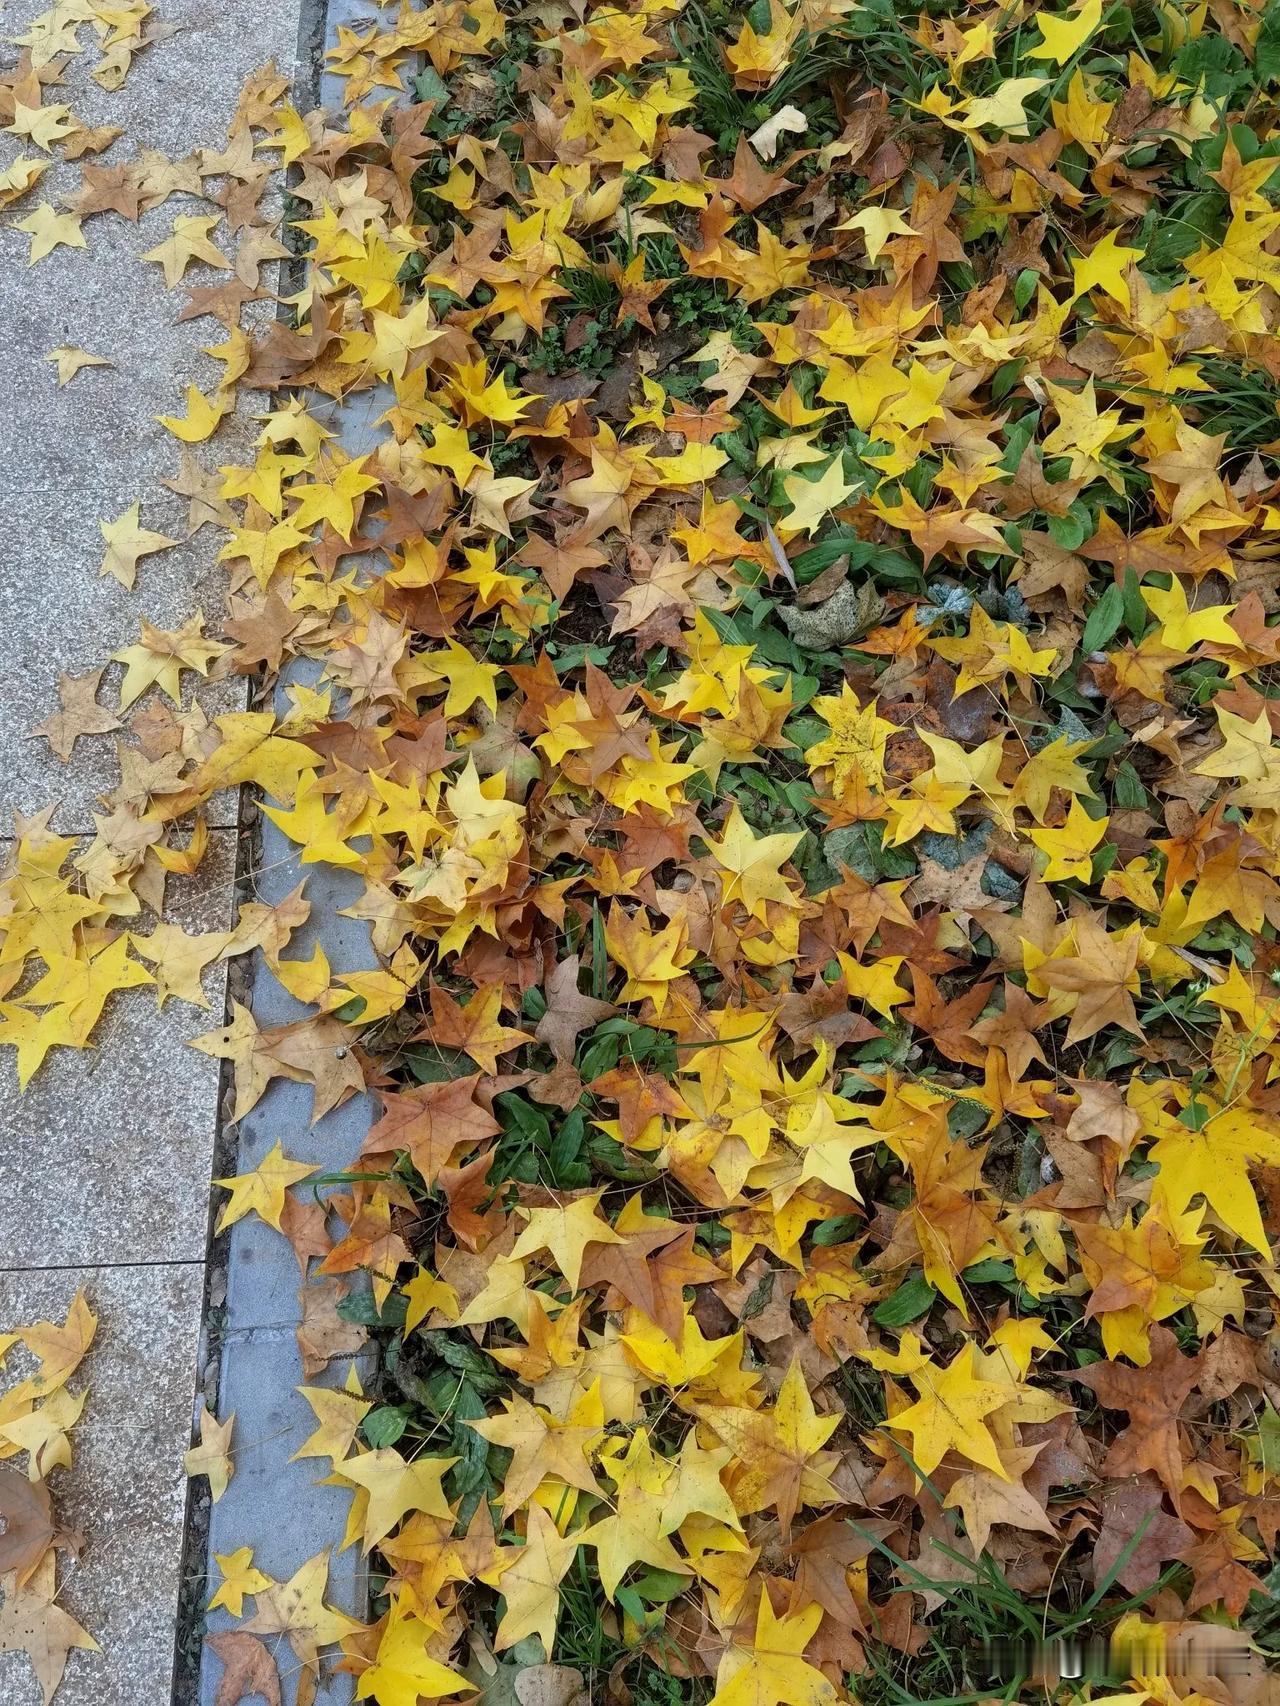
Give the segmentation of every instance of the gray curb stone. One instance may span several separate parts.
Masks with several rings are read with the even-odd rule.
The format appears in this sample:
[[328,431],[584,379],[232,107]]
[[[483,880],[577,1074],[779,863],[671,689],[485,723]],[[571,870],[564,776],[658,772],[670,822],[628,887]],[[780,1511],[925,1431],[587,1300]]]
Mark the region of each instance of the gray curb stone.
[[[347,1377],[350,1359],[337,1359],[309,1383],[304,1377],[294,1330],[300,1322],[298,1265],[286,1240],[260,1220],[248,1217],[231,1227],[228,1242],[224,1323],[218,1337],[218,1414],[235,1413],[235,1473],[222,1500],[210,1508],[207,1539],[210,1588],[217,1579],[212,1556],[253,1545],[255,1565],[277,1579],[287,1579],[308,1557],[333,1544],[328,1602],[356,1617],[366,1616],[367,1592],[363,1562],[354,1548],[338,1552],[351,1497],[343,1489],[318,1483],[324,1465],[316,1460],[288,1461],[315,1425],[311,1409],[295,1388],[304,1384],[340,1387]],[[365,924],[336,916],[357,898],[361,885],[351,874],[322,866],[301,867],[291,842],[267,820],[263,820],[256,890],[261,899],[275,905],[306,875],[312,916],[292,939],[289,956],[306,958],[321,943],[337,973],[371,968],[377,963]],[[237,1128],[237,1172],[257,1166],[277,1140],[291,1156],[334,1172],[351,1164],[370,1125],[371,1099],[358,1095],[311,1126],[311,1086],[277,1080]],[[261,964],[255,968],[250,1006],[260,1026],[289,1023],[307,1012]],[[323,1682],[315,1698],[321,1706],[343,1706],[352,1699],[352,1678],[340,1675]],[[222,1668],[206,1648],[201,1663],[199,1706],[212,1706]],[[221,1609],[207,1618],[210,1633],[238,1625]],[[293,1701],[297,1681],[286,1674],[285,1700]],[[292,1670],[288,1648],[282,1643],[282,1673]]]
[[[306,1381],[294,1332],[301,1319],[298,1266],[288,1242],[256,1217],[246,1217],[215,1245],[225,1249],[225,1303],[205,1321],[203,1367],[216,1362],[217,1415],[235,1414],[235,1473],[222,1499],[208,1510],[203,1563],[206,1575],[203,1605],[219,1579],[213,1556],[252,1545],[256,1567],[283,1581],[315,1553],[332,1546],[327,1603],[363,1620],[369,1612],[366,1567],[355,1546],[339,1552],[351,1497],[343,1488],[321,1485],[322,1460],[288,1461],[316,1424],[309,1406],[296,1390],[301,1384],[342,1387],[353,1359],[335,1359],[321,1376]],[[338,916],[362,894],[362,884],[352,873],[323,865],[301,866],[296,848],[269,819],[260,819],[254,868],[249,874],[255,899],[275,905],[305,877],[311,917],[292,937],[287,957],[306,959],[321,945],[336,975],[378,967],[367,923]],[[226,1129],[221,1152],[230,1171],[244,1172],[257,1166],[277,1140],[290,1156],[333,1172],[349,1167],[375,1116],[371,1097],[358,1096],[311,1125],[311,1086],[277,1080],[239,1125]],[[354,0],[313,0],[303,10],[299,58],[300,99],[314,106],[317,83],[322,101],[336,109],[341,103],[341,81],[319,74],[319,42],[333,44],[339,27],[376,19],[376,9]],[[310,1008],[291,997],[255,954],[248,1003],[260,1026],[279,1025],[307,1016]],[[329,421],[349,455],[370,449],[377,436],[371,424],[391,400],[381,392],[361,397]],[[207,1648],[201,1649],[197,1706],[213,1706],[223,1668]],[[355,1683],[348,1675],[327,1675],[315,1695],[317,1706],[349,1706]],[[288,710],[287,685],[315,683],[319,667],[303,659],[283,674],[276,695],[277,712]],[[280,1637],[277,1650],[286,1706],[296,1700],[298,1667],[286,1640]],[[242,1626],[222,1609],[206,1616],[209,1634]],[[175,1691],[175,1706],[192,1706]]]

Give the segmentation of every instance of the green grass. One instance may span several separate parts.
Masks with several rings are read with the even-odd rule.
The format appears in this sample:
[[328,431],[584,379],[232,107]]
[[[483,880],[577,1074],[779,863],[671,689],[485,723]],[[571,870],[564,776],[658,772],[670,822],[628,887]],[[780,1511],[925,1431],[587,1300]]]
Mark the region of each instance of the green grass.
[[1174,392],[1171,399],[1204,432],[1210,434],[1229,433],[1233,450],[1256,449],[1280,441],[1280,389],[1266,371],[1245,361],[1215,356],[1199,360],[1198,367],[1207,389]]
[[[928,1639],[919,1652],[911,1656],[876,1640],[867,1649],[869,1672],[855,1680],[860,1706],[969,1706],[977,1701],[1018,1699],[1029,1678],[1024,1672],[992,1677],[987,1674],[986,1651],[1012,1653],[1065,1641],[1105,1638],[1125,1614],[1137,1611],[1181,1573],[1177,1566],[1170,1567],[1149,1590],[1138,1594],[1114,1592],[1115,1580],[1141,1542],[1141,1527],[1101,1582],[1089,1593],[1071,1566],[1064,1569],[1051,1599],[1040,1600],[1013,1586],[995,1559],[985,1552],[972,1562],[956,1549],[938,1543],[936,1564],[961,1573],[959,1580],[945,1580],[931,1574],[928,1557],[909,1563],[873,1539],[873,1564],[889,1565],[891,1592],[930,1592],[942,1599],[927,1621]],[[1079,1693],[1079,1679],[1065,1680],[1058,1691],[1064,1699]]]

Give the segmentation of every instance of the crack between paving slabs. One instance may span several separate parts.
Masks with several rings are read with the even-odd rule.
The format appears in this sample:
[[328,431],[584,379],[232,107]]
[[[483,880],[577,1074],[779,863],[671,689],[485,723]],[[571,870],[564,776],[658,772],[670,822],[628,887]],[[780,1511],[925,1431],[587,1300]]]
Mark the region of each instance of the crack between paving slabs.
[[150,1260],[73,1262],[67,1263],[47,1263],[13,1266],[0,1266],[0,1275],[43,1272],[93,1272],[107,1270],[123,1270],[161,1268],[203,1267],[205,1263],[204,1257],[188,1258],[167,1258]]

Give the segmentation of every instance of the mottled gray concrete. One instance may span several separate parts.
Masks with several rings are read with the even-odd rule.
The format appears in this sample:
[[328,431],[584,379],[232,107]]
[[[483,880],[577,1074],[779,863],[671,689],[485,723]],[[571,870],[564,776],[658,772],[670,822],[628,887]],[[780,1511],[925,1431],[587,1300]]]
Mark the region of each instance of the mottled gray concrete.
[[[133,224],[114,213],[92,215],[83,222],[88,249],[59,248],[28,269],[29,236],[11,225],[39,204],[77,191],[81,165],[58,163],[29,195],[0,215],[0,416],[5,420],[5,455],[0,465],[0,507],[6,518],[5,573],[0,579],[0,826],[6,828],[13,809],[30,812],[58,800],[55,827],[71,833],[89,828],[91,801],[117,778],[111,739],[82,740],[66,768],[28,731],[55,709],[58,672],[82,673],[136,638],[139,615],[172,629],[201,607],[211,619],[224,603],[225,572],[214,564],[219,540],[211,527],[174,549],[143,558],[131,593],[98,571],[105,550],[99,529],[141,499],[143,526],[181,541],[188,503],[159,483],[178,469],[183,445],[155,421],[158,414],[182,415],[188,381],[211,393],[224,370],[200,348],[225,341],[226,331],[211,317],[175,324],[189,286],[221,283],[227,275],[197,264],[171,293],[159,267],[139,256],[168,237],[178,216],[221,213],[217,206],[177,194]],[[151,15],[179,33],[140,52],[121,91],[106,93],[87,75],[95,55],[69,61],[64,88],[48,92],[88,124],[120,124],[126,133],[98,160],[115,165],[150,147],[179,159],[201,146],[219,150],[244,79],[270,58],[291,72],[299,8],[288,0],[265,7],[250,0],[164,0]],[[243,460],[253,423],[244,406],[193,453],[208,468]],[[113,368],[85,368],[63,389],[46,355],[65,343],[111,359]],[[18,0],[5,7],[4,33],[19,35],[44,8],[40,0]],[[236,707],[244,685],[227,683],[208,694],[211,713]],[[19,138],[0,135],[0,167],[20,152]],[[235,250],[224,224],[212,233],[216,246]],[[233,801],[213,821],[234,822]],[[115,669],[99,694],[109,704]]]
[[[205,972],[209,1011],[172,998],[159,1013],[153,991],[143,986],[112,996],[88,1051],[54,1050],[20,1096],[11,1050],[0,1051],[0,1269],[137,1261],[202,1260],[206,1249],[210,1172],[217,1117],[219,1063],[188,1046],[189,1039],[215,1027],[222,1019],[225,966]],[[170,879],[168,917],[191,932],[226,929],[231,922],[235,863],[235,831],[214,831],[201,869],[193,879]]]
[[[170,1706],[187,1486],[181,1459],[190,1442],[204,1286],[209,1183],[217,1114],[218,1065],[185,1045],[220,1019],[225,980],[208,974],[209,1012],[172,1000],[160,1016],[146,988],[114,997],[89,1053],[57,1052],[20,1099],[7,1054],[0,1062],[0,1329],[62,1313],[80,1284],[101,1318],[98,1338],[77,1382],[91,1394],[74,1434],[75,1466],[51,1478],[59,1515],[86,1532],[84,1557],[62,1573],[62,1601],[101,1643],[102,1654],[73,1653],[56,1706]],[[91,830],[94,799],[117,781],[113,736],[82,742],[65,768],[29,730],[55,710],[58,673],[83,673],[136,639],[140,615],[171,629],[201,609],[212,619],[223,604],[225,576],[214,560],[221,541],[212,527],[185,541],[187,501],[159,483],[178,470],[184,448],[153,417],[181,414],[188,380],[211,393],[224,371],[200,347],[225,341],[225,329],[209,318],[175,324],[189,286],[221,282],[229,275],[194,265],[174,292],[141,253],[167,239],[177,217],[221,211],[189,196],[174,196],[134,225],[111,213],[85,219],[86,251],[61,248],[28,269],[29,237],[11,226],[43,201],[58,204],[78,189],[81,165],[58,163],[29,196],[0,213],[0,416],[6,424],[0,495],[6,526],[0,606],[0,834],[15,810],[30,814],[56,801],[55,827],[69,834]],[[46,98],[68,103],[82,123],[121,125],[124,134],[99,161],[111,166],[153,147],[176,159],[202,147],[220,149],[244,79],[271,58],[291,76],[299,24],[299,0],[157,0],[149,21],[175,32],[139,53],[121,90],[104,92],[89,76],[97,51],[68,62],[64,83]],[[232,896],[235,833],[221,833],[196,879],[172,884],[170,917],[194,930],[226,927]],[[183,541],[178,548],[142,559],[133,591],[102,575],[101,523],[116,520],[137,499],[144,527]],[[244,460],[261,396],[253,395],[193,454],[207,468]],[[23,1655],[0,1655],[0,1702],[36,1706],[41,1696]],[[110,358],[114,367],[83,370],[63,389],[46,354],[64,343]],[[244,683],[227,681],[198,689],[209,715],[243,704]],[[22,34],[49,0],[12,0],[4,7],[3,35]],[[236,801],[228,795],[209,813],[213,825],[234,825]],[[0,168],[21,150],[17,137],[1,135]],[[112,704],[120,672],[113,666],[98,697]],[[224,224],[212,240],[232,252]],[[4,45],[0,63],[13,64],[18,50]]]
[[[45,1318],[63,1319],[76,1290],[82,1288],[100,1324],[90,1353],[69,1384],[72,1392],[89,1391],[84,1414],[71,1432],[74,1465],[52,1471],[50,1485],[61,1520],[84,1531],[85,1545],[79,1560],[59,1563],[60,1603],[98,1640],[102,1653],[72,1652],[56,1706],[169,1706],[186,1484],[182,1458],[188,1442],[192,1404],[192,1381],[203,1281],[203,1269],[197,1264],[85,1268],[0,1274],[0,1318],[7,1328]],[[0,1654],[0,1697],[7,1706],[40,1706],[41,1694],[24,1654]],[[15,1376],[29,1371],[16,1351],[6,1372]]]

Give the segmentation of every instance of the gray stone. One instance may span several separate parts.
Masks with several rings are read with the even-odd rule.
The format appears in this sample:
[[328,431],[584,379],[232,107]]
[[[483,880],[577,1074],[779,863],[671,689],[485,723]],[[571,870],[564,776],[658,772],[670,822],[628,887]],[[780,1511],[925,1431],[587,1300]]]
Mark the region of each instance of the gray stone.
[[[0,1051],[0,1261],[6,1269],[91,1263],[203,1259],[206,1250],[210,1171],[216,1126],[220,1063],[188,1047],[191,1038],[215,1027],[222,1017],[226,972],[223,966],[206,972],[207,1011],[173,998],[158,1013],[153,992],[143,986],[112,996],[88,1051],[53,1050],[24,1093],[19,1095],[12,1051]],[[231,921],[235,859],[235,832],[216,831],[196,877],[171,880],[169,918],[192,931],[226,928]]]
[[[53,1471],[49,1481],[59,1519],[86,1534],[80,1559],[59,1565],[60,1601],[100,1643],[102,1653],[72,1652],[56,1706],[169,1706],[186,1484],[182,1458],[188,1444],[193,1402],[193,1371],[203,1280],[201,1265],[156,1265],[0,1274],[0,1328],[7,1329],[43,1318],[62,1319],[77,1289],[83,1288],[100,1324],[91,1352],[69,1385],[74,1392],[88,1388],[87,1407],[71,1432],[74,1466]],[[40,1706],[41,1694],[24,1654],[1,1654],[0,1697],[7,1706]],[[23,1354],[12,1352],[6,1374],[26,1373]]]
[[[254,1548],[254,1565],[278,1580],[288,1579],[309,1557],[333,1546],[326,1603],[362,1620],[367,1616],[365,1572],[356,1546],[339,1553],[351,1500],[350,1490],[320,1484],[330,1469],[325,1459],[289,1461],[317,1425],[312,1409],[294,1388],[303,1382],[291,1326],[240,1335],[224,1354],[219,1391],[219,1414],[236,1413],[236,1469],[225,1495],[210,1511],[210,1553],[228,1553],[248,1544]],[[343,1706],[352,1699],[352,1677],[326,1674],[316,1697],[319,1706]],[[222,1668],[206,1648],[201,1675],[199,1706],[212,1706]],[[287,1704],[295,1699],[298,1665],[286,1643],[277,1648]],[[311,1385],[342,1386],[349,1365],[336,1362]],[[207,1616],[208,1633],[235,1628],[235,1622],[221,1607]],[[210,1573],[210,1590],[217,1579],[216,1567]]]
[[[220,1340],[218,1391],[221,1411],[234,1408],[246,1436],[262,1446],[240,1462],[228,1493],[210,1510],[208,1553],[225,1553],[261,1535],[260,1567],[279,1577],[290,1574],[308,1557],[341,1537],[350,1500],[344,1491],[318,1484],[323,1464],[287,1462],[313,1426],[311,1411],[295,1389],[305,1382],[294,1331],[301,1317],[298,1267],[289,1243],[255,1217],[246,1217],[231,1228],[226,1243],[226,1305]],[[308,958],[315,944],[322,944],[336,973],[364,969],[377,964],[365,923],[338,915],[362,890],[353,874],[324,865],[301,867],[297,850],[269,820],[263,821],[256,890],[264,902],[277,903],[305,874],[312,915],[290,942],[290,957]],[[328,1171],[347,1167],[357,1155],[371,1119],[372,1098],[359,1095],[311,1126],[311,1087],[277,1079],[235,1129],[237,1172],[255,1167],[277,1140],[291,1158],[312,1162]],[[308,1012],[257,961],[250,1005],[260,1025],[288,1023]],[[330,1603],[359,1617],[365,1614],[366,1584],[362,1562],[353,1548],[333,1556]],[[329,1678],[317,1698],[327,1706],[341,1706],[352,1698],[350,1677]],[[212,1706],[220,1667],[207,1651],[201,1671],[200,1706]],[[340,1384],[346,1367],[335,1362],[315,1384]],[[290,672],[290,679],[307,680],[315,670],[303,662]]]
[[[271,1508],[270,1536],[258,1565],[282,1577],[343,1532],[350,1501],[347,1492],[318,1484],[323,1464],[287,1462],[312,1427],[311,1409],[295,1390],[304,1380],[294,1330],[301,1317],[298,1268],[289,1244],[252,1216],[233,1225],[226,1241],[226,1307],[218,1379],[219,1401],[236,1405],[238,1418],[263,1442],[263,1450],[239,1468],[226,1496],[210,1511],[208,1554],[230,1551],[264,1528],[261,1511]],[[303,868],[296,848],[268,819],[262,820],[256,890],[262,900],[276,904],[306,875],[311,914],[290,941],[290,958],[307,959],[319,944],[338,975],[378,965],[366,922],[340,916],[362,893],[363,884],[352,873],[322,864]],[[235,1129],[238,1172],[254,1167],[278,1139],[288,1154],[334,1172],[356,1159],[374,1112],[370,1096],[355,1097],[311,1126],[311,1088],[278,1079]],[[383,386],[341,408],[334,423],[345,451],[354,456],[372,449],[384,434],[375,424],[392,397]],[[367,1580],[363,1563],[353,1546],[331,1558],[329,1602],[357,1617],[367,1616]],[[288,1023],[308,1013],[256,957],[251,1006],[260,1025]],[[358,0],[329,0],[328,41],[333,44],[338,26],[366,21],[373,13]],[[318,665],[295,659],[276,689],[277,710],[286,708],[288,684],[315,684]],[[317,1697],[323,1706],[346,1706],[353,1698],[353,1680],[343,1675],[327,1677]],[[206,1648],[200,1676],[200,1706],[213,1706],[220,1668]],[[341,1385],[348,1365],[339,1359],[310,1384]],[[324,78],[322,96],[336,106],[342,97],[338,79]],[[295,1683],[286,1681],[286,1701],[292,1702]],[[224,1626],[216,1613],[210,1628]]]

